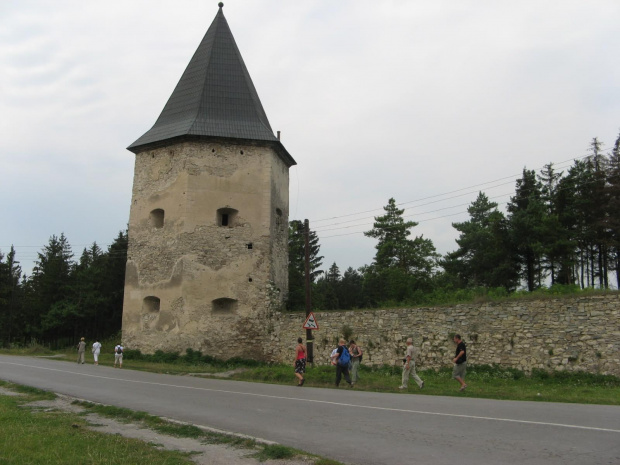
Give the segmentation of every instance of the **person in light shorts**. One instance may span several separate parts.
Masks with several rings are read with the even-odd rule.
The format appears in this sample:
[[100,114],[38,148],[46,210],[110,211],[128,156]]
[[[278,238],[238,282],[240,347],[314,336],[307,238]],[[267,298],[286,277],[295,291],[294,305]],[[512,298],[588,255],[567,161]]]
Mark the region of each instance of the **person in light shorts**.
[[417,375],[415,367],[414,353],[413,338],[408,338],[406,342],[407,347],[405,357],[403,360],[402,383],[399,389],[404,390],[408,388],[408,381],[410,376],[412,377],[420,389],[424,388],[424,381]]
[[94,359],[94,364],[98,366],[98,360],[102,346],[101,343],[96,340],[92,347],[92,351]]
[[82,337],[77,346],[78,355],[77,362],[79,364],[84,364],[85,360],[85,349],[86,345],[84,336]]
[[122,368],[123,358],[123,353],[124,349],[122,345],[120,344],[116,346],[115,347],[115,351],[114,349],[115,355],[114,368],[116,368],[118,362],[120,368]]

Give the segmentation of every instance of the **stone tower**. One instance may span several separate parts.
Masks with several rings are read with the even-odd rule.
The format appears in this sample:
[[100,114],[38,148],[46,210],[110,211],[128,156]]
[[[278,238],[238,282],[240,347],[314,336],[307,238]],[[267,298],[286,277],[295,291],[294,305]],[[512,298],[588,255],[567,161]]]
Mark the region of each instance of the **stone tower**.
[[295,162],[274,134],[223,13],[221,2],[218,13],[153,127],[127,148],[136,156],[129,226],[129,242],[123,314],[123,344],[150,354],[156,350],[181,351],[191,348],[222,359],[236,356],[272,359],[268,343],[270,320],[285,298],[288,285],[288,170]]

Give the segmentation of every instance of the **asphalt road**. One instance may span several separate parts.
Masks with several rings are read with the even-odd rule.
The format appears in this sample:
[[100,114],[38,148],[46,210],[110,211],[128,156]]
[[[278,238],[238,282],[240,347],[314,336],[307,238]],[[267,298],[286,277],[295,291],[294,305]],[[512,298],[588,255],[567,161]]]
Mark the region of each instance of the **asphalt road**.
[[274,385],[156,374],[87,364],[81,365],[44,359],[0,355],[0,379],[99,402],[269,440],[351,464],[427,464],[431,465],[452,464],[508,464],[513,465],[554,464],[571,465],[620,464],[620,407],[570,404],[504,401],[451,397],[373,393],[352,390],[342,387],[338,390]]

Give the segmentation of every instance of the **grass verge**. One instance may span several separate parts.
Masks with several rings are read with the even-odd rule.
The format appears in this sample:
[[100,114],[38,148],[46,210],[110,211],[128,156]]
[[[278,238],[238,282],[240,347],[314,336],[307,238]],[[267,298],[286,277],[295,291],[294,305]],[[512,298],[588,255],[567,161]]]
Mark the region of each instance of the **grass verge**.
[[247,448],[252,448],[256,447],[256,442],[250,439],[207,431],[192,425],[174,423],[162,418],[151,415],[145,412],[138,411],[117,407],[104,405],[81,401],[72,402],[90,412],[126,423],[130,422],[139,424],[146,427],[167,435],[197,439],[214,444],[224,444]]
[[261,444],[250,438],[207,431],[192,425],[181,424],[157,417],[144,412],[137,412],[127,409],[80,401],[74,401],[73,403],[82,407],[88,411],[120,421],[136,423],[167,435],[197,439],[205,443],[220,444],[256,450],[251,456],[256,458],[260,461],[294,458],[300,456],[315,457],[314,465],[343,465],[339,462],[320,457],[289,447],[277,444]]
[[53,393],[30,387],[18,385],[0,380],[0,387],[22,394],[17,397],[0,395],[0,417],[3,423],[0,429],[0,464],[20,464],[43,463],[54,465],[70,463],[106,465],[133,463],[148,463],[152,465],[171,465],[192,464],[189,453],[156,449],[154,444],[148,444],[142,441],[91,431],[83,417],[90,412],[119,421],[137,424],[165,435],[196,439],[204,443],[221,444],[256,451],[250,456],[262,461],[293,458],[303,456],[314,459],[314,465],[343,465],[339,462],[280,445],[260,444],[252,439],[207,431],[192,425],[173,422],[143,412],[80,401],[72,402],[86,410],[80,414],[62,412],[57,410],[36,410],[25,408],[25,404],[42,400],[52,400],[57,396]]
[[63,465],[68,463],[120,465],[130,463],[149,463],[149,465],[170,465],[193,464],[186,453],[159,450],[141,441],[124,438],[118,435],[102,434],[88,430],[84,419],[75,414],[53,411],[35,411],[23,407],[25,403],[41,400],[49,400],[53,394],[3,382],[1,386],[24,394],[16,397],[0,396],[0,416],[2,423],[0,430],[0,463],[13,465],[38,463],[50,465]]
[[[484,365],[468,367],[466,378],[468,388],[463,393],[458,390],[459,385],[451,376],[451,368],[446,368],[439,370],[421,370],[417,373],[426,383],[422,391],[411,379],[408,390],[400,391],[402,369],[394,366],[373,367],[361,366],[360,379],[355,385],[355,389],[377,392],[410,393],[429,395],[458,396],[513,400],[615,405],[620,405],[620,378],[608,375],[597,375],[588,373],[535,371],[529,376],[518,370]],[[232,379],[257,382],[292,385],[296,383],[291,367],[287,365],[275,365],[249,368],[244,372],[233,374]],[[328,366],[308,367],[305,386],[329,388],[335,387],[335,368]],[[343,380],[340,387],[347,385]]]

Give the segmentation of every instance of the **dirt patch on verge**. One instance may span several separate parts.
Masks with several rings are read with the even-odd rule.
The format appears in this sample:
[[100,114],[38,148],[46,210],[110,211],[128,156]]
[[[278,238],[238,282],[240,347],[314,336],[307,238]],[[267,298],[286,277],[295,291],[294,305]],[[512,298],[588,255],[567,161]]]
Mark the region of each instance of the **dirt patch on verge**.
[[20,396],[23,394],[18,393],[2,387],[0,387],[0,395],[13,396]]
[[[188,458],[198,465],[257,465],[261,463],[255,457],[250,457],[256,450],[225,445],[204,443],[196,439],[172,436],[163,434],[133,423],[125,423],[93,413],[88,413],[84,417],[89,424],[88,429],[106,434],[118,434],[124,437],[136,439],[152,444],[154,447],[167,450],[175,450],[193,454]],[[36,401],[24,404],[24,407],[45,411],[58,410],[79,414],[85,412],[84,408],[72,403],[77,399],[67,396],[58,394],[55,400]],[[314,463],[315,459],[303,456],[292,459],[280,460],[269,460],[262,463],[272,465],[310,465]],[[0,387],[0,395],[22,395]],[[167,419],[174,424],[188,424],[172,420]],[[210,431],[217,431],[210,429],[206,429]]]
[[205,377],[228,378],[238,373],[242,373],[248,370],[245,368],[238,368],[228,371],[224,372],[212,373],[187,373],[188,376]]

